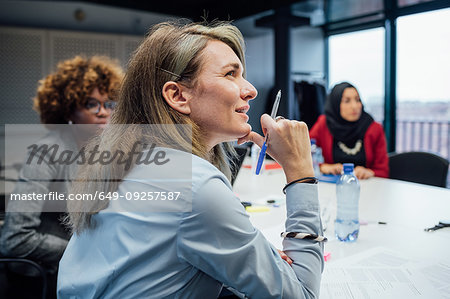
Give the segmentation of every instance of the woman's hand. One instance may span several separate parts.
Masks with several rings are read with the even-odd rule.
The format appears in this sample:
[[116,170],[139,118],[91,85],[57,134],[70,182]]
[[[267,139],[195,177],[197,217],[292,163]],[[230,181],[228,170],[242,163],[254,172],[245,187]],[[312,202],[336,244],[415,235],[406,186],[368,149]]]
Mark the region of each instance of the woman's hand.
[[[266,114],[261,117],[262,129],[268,137],[267,145],[268,143],[267,153],[273,158],[282,166],[286,176],[287,183],[300,178],[314,176],[310,146],[309,135],[307,125],[303,122],[284,119],[279,119],[276,121]],[[265,138],[255,132],[250,132],[249,134],[239,139],[237,143],[242,143],[248,141],[253,141],[261,148]]]
[[292,265],[293,262],[292,259],[288,258],[290,257],[288,256],[284,253],[284,251],[277,249],[278,252],[283,260],[284,260],[290,265]]
[[362,180],[367,179],[374,176],[374,171],[373,171],[370,169],[366,168],[362,166],[356,166],[354,170],[355,175],[358,179]]
[[320,165],[320,171],[325,174],[327,174],[340,175],[343,169],[343,165],[339,163],[334,164],[330,164],[324,163]]

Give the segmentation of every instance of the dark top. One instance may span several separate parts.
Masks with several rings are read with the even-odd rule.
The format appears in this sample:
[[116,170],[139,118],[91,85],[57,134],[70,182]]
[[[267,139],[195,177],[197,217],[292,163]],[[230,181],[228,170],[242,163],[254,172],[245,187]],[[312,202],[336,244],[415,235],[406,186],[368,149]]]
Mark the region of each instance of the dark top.
[[[69,233],[61,223],[61,217],[65,214],[60,211],[65,210],[65,201],[58,208],[50,207],[48,202],[34,200],[30,201],[9,200],[7,204],[5,219],[0,235],[0,250],[2,254],[9,257],[28,258],[41,264],[50,272],[55,272],[70,237]],[[48,151],[40,165],[37,159],[32,159],[30,163],[24,163],[19,173],[18,180],[12,194],[48,194],[52,192],[66,193],[70,185],[70,176],[75,170],[75,165],[68,166],[57,163],[48,163],[52,152]],[[72,135],[59,131],[50,131],[50,133],[36,144],[40,145],[59,145],[59,152],[76,147]],[[31,273],[24,273],[25,268],[16,270],[23,274],[33,275]],[[31,150],[30,150],[24,162],[28,160]],[[61,212],[45,212],[58,210]]]

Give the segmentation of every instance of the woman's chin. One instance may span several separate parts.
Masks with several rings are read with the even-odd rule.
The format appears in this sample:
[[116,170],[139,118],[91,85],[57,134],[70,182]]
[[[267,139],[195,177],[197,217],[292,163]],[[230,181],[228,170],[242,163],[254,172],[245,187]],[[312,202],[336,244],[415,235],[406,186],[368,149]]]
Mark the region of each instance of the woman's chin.
[[244,130],[243,130],[241,134],[239,134],[239,136],[235,139],[238,139],[246,136],[251,133],[252,127],[248,124],[247,123],[248,127]]
[[247,136],[251,131],[252,127],[248,124],[246,124],[246,126],[241,128],[237,131],[232,132],[228,132],[225,137],[223,134],[223,139],[221,138],[220,142],[232,142],[237,140],[240,138]]

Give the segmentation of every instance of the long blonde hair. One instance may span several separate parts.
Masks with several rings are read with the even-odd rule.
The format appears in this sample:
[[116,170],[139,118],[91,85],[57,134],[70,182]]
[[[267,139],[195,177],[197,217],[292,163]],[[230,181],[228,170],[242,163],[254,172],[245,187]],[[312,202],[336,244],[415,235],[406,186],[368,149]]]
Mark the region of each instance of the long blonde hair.
[[[163,140],[170,140],[172,145],[161,144],[172,147],[176,143],[178,149],[190,152],[209,161],[219,169],[230,179],[231,175],[230,166],[227,161],[227,153],[236,154],[228,143],[215,146],[212,150],[208,151],[199,128],[188,115],[180,113],[168,105],[162,95],[162,89],[164,84],[169,81],[181,81],[189,86],[195,87],[197,77],[202,67],[201,53],[209,40],[219,40],[230,46],[242,63],[245,71],[244,43],[243,36],[237,28],[227,22],[217,22],[207,25],[195,23],[188,24],[166,23],[153,26],[143,43],[139,46],[131,60],[120,90],[117,107],[112,116],[111,121],[112,126],[108,126],[99,138],[91,142],[87,150],[97,145],[100,151],[104,150],[130,152],[133,145],[140,141],[144,133],[139,126],[117,126],[113,124],[179,124],[188,126],[169,126],[174,129],[162,130],[156,133]],[[78,171],[78,179],[73,185],[71,192],[80,194],[115,191],[121,180],[128,173],[123,168],[111,163],[107,165],[82,165]],[[93,201],[88,203],[75,201],[68,202],[69,218],[65,220],[74,232],[80,233],[87,228],[92,227],[91,216],[108,207],[108,201]],[[186,127],[191,128],[193,133],[182,130]]]

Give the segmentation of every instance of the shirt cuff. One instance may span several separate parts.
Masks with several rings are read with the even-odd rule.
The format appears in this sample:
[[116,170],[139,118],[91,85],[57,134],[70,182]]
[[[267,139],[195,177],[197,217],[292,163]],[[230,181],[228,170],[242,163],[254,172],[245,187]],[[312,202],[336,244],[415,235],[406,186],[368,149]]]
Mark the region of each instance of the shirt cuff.
[[318,190],[318,184],[297,183],[290,186],[286,189],[286,194],[287,212],[288,216],[293,213],[300,211],[319,211]]

